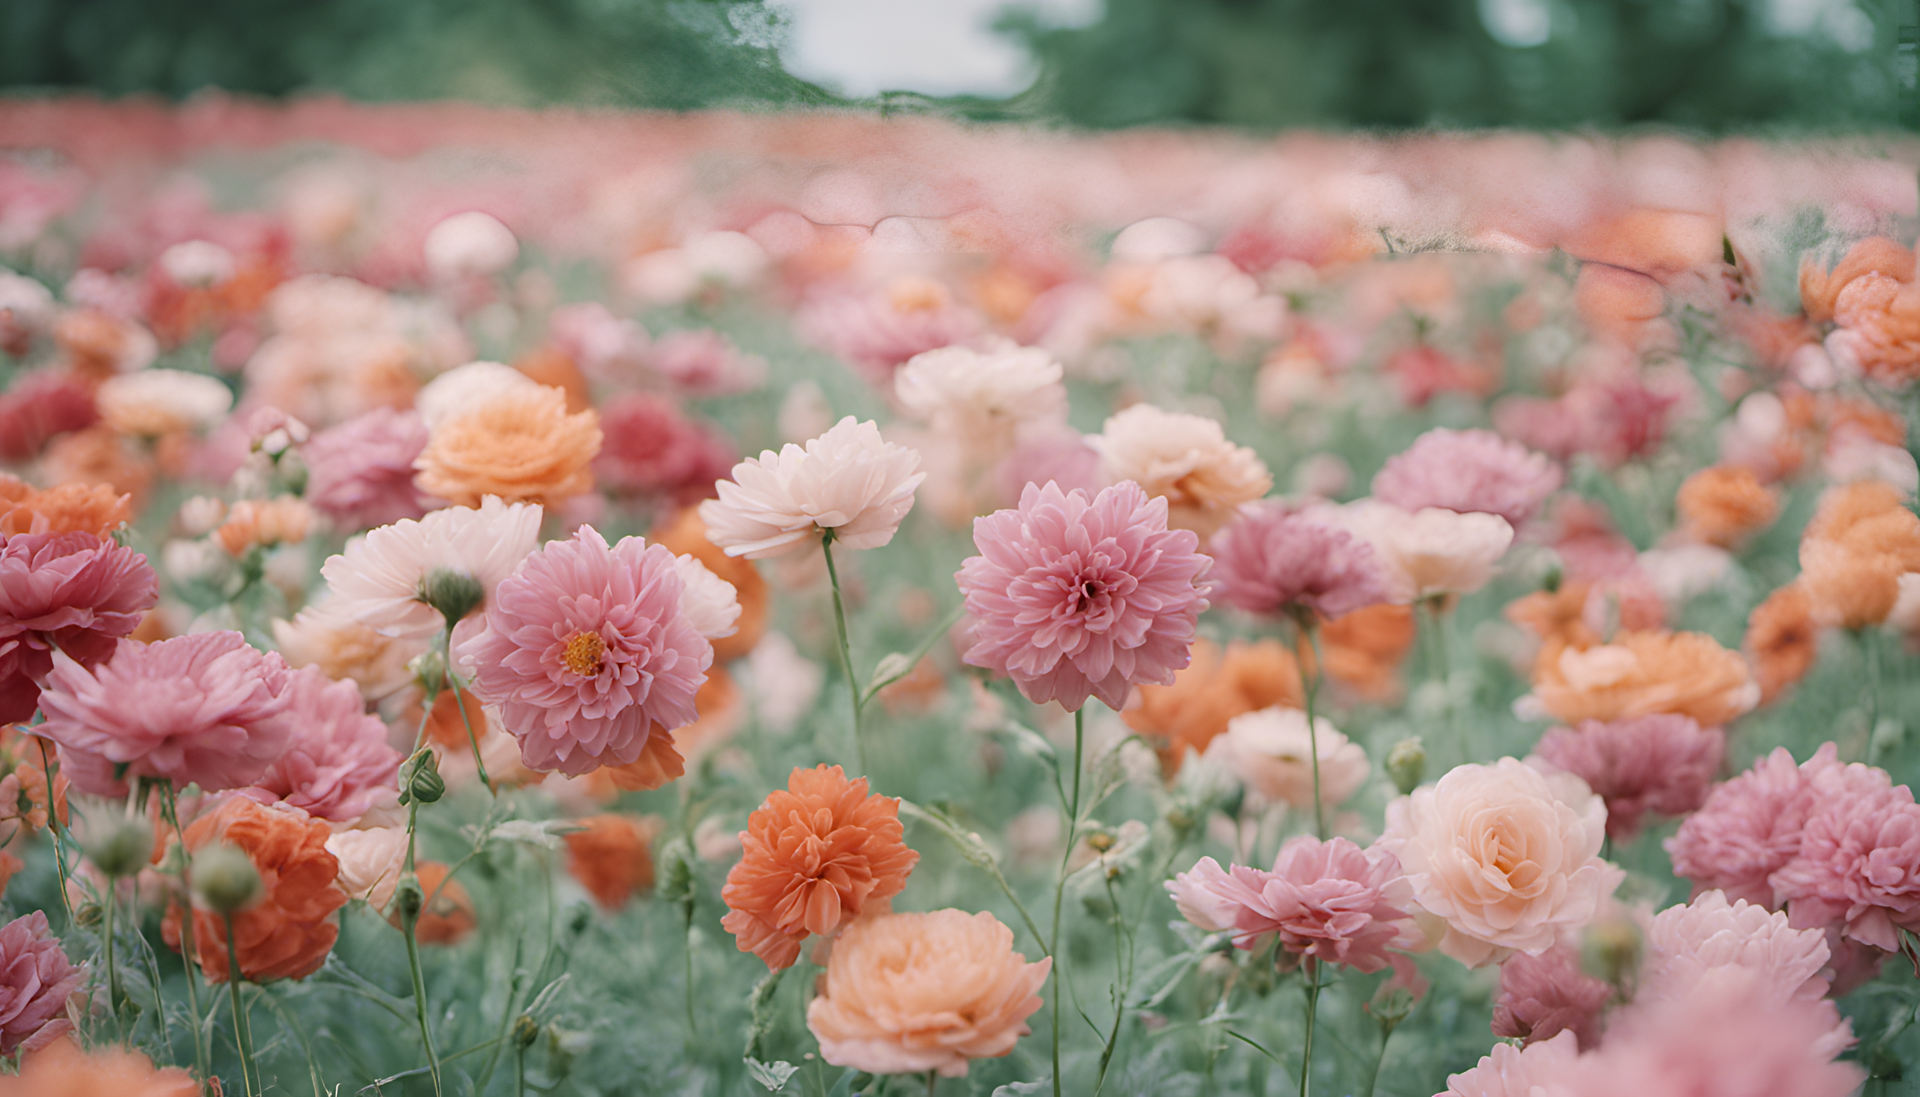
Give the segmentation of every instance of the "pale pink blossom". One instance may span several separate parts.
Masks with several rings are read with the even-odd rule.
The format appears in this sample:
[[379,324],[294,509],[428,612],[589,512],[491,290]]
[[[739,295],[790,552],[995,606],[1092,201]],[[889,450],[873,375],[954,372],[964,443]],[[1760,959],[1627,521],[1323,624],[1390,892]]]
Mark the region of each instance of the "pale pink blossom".
[[997,457],[1012,449],[1022,430],[1030,425],[1065,421],[1067,402],[1062,365],[1044,348],[1018,346],[1007,340],[994,340],[981,349],[963,346],[950,346],[917,354],[895,372],[894,389],[900,404],[913,416],[928,421],[932,429],[972,453]]
[[1466,594],[1477,590],[1491,580],[1497,565],[1513,541],[1513,528],[1498,515],[1427,508],[1411,513],[1391,504],[1367,498],[1344,506],[1317,507],[1307,512],[1316,519],[1340,526],[1370,544],[1388,577],[1389,600],[1404,603],[1443,594]]
[[467,211],[450,216],[440,221],[427,233],[424,243],[424,259],[429,273],[436,280],[445,281],[494,275],[511,266],[518,257],[519,243],[513,232],[496,217],[481,211]]
[[1329,808],[1343,803],[1364,785],[1371,769],[1366,750],[1336,729],[1325,717],[1316,717],[1311,736],[1303,710],[1277,706],[1237,715],[1207,745],[1204,757],[1247,788],[1259,802],[1287,804],[1294,808],[1312,809],[1316,800],[1313,760],[1318,755],[1320,800]]
[[1233,521],[1213,536],[1209,547],[1221,600],[1248,613],[1276,614],[1297,606],[1331,619],[1388,599],[1390,579],[1369,543],[1341,528],[1277,502],[1265,502],[1243,508]]
[[329,613],[359,622],[388,637],[430,639],[449,623],[425,599],[428,580],[441,572],[473,580],[485,599],[535,547],[543,511],[536,504],[505,504],[498,497],[487,496],[478,508],[449,507],[431,512],[419,521],[404,520],[371,531],[363,537],[348,542],[343,553],[329,558],[320,570],[334,596],[328,601]]
[[1455,431],[1439,427],[1420,436],[1406,451],[1389,458],[1372,483],[1372,496],[1411,512],[1432,506],[1463,513],[1474,512],[1497,514],[1516,528],[1531,517],[1564,480],[1560,468],[1547,457],[1485,430]]
[[1795,856],[1769,877],[1775,896],[1785,902],[1794,927],[1843,926],[1842,935],[1889,952],[1900,948],[1899,930],[1920,931],[1920,810],[1908,785],[1894,786],[1886,771],[1856,763],[1826,767],[1811,776],[1812,805]]
[[384,911],[397,887],[402,872],[408,837],[405,827],[395,826],[338,831],[326,841],[326,850],[334,855],[339,865],[337,885],[351,899],[364,899],[376,912]]
[[367,714],[359,690],[353,681],[333,681],[313,666],[292,673],[286,695],[289,704],[281,719],[291,725],[292,733],[286,750],[254,784],[239,793],[263,803],[285,802],[332,823],[351,823],[378,807],[397,805],[397,775],[402,756],[386,743],[387,727],[377,716]]
[[67,1018],[68,1001],[86,981],[86,970],[71,963],[60,942],[51,933],[45,913],[36,910],[0,927],[0,1056],[11,1056],[18,1050],[35,1051],[72,1030],[73,1025]]
[[428,442],[428,430],[418,413],[379,407],[318,433],[300,450],[309,473],[304,499],[317,510],[333,519],[340,528],[349,531],[422,517],[431,501],[414,486],[414,463]]
[[1573,1033],[1582,1048],[1590,1050],[1600,1042],[1601,1015],[1613,993],[1612,986],[1581,971],[1579,952],[1564,941],[1536,957],[1519,952],[1501,964],[1492,1023],[1494,1036],[1521,1039],[1527,1045],[1552,1039],[1565,1031]]
[[1741,899],[1772,910],[1778,906],[1771,876],[1790,862],[1800,851],[1803,829],[1816,804],[1812,778],[1817,773],[1840,766],[1834,744],[1824,744],[1806,763],[1797,766],[1784,746],[1757,761],[1750,770],[1714,788],[1701,808],[1684,821],[1676,834],[1664,843],[1676,875],[1692,880],[1695,895],[1718,888],[1730,899]]
[[752,391],[764,382],[767,366],[765,358],[743,352],[725,335],[712,329],[683,329],[662,335],[646,355],[646,363],[678,392],[690,397],[704,398]]
[[[1641,1006],[1661,1000],[1682,998],[1719,968],[1738,967],[1754,974],[1752,992],[1775,1004],[1796,1001],[1817,1002],[1828,996],[1829,984],[1825,974],[1831,956],[1822,930],[1791,928],[1788,916],[1739,900],[1728,901],[1723,891],[1704,892],[1687,904],[1673,906],[1653,917],[1645,932],[1645,955],[1637,981],[1635,1003]],[[1829,1053],[1834,1056],[1853,1043],[1850,1028],[1835,1015]]]
[[795,324],[803,336],[849,363],[871,380],[886,381],[896,367],[918,354],[962,342],[977,334],[982,323],[976,314],[953,303],[944,287],[922,278],[901,279],[881,292],[824,294],[808,302],[796,313]]
[[1660,714],[1608,722],[1585,720],[1577,728],[1557,727],[1546,733],[1534,749],[1537,756],[1554,767],[1578,775],[1607,802],[1607,833],[1618,841],[1630,841],[1638,832],[1645,813],[1680,817],[1702,806],[1725,753],[1725,732],[1718,728],[1702,728],[1688,716]]
[[769,450],[734,466],[731,479],[716,484],[719,498],[700,504],[700,516],[707,525],[709,539],[732,556],[763,558],[795,551],[818,532],[831,530],[836,543],[858,550],[886,546],[913,503],[915,490],[924,479],[916,452],[882,440],[876,424],[847,417],[803,448],[789,443],[777,454]]
[[1570,1097],[1579,1065],[1579,1045],[1573,1031],[1562,1031],[1558,1036],[1517,1048],[1509,1044],[1497,1044],[1473,1069],[1447,1077],[1447,1090],[1437,1097]]

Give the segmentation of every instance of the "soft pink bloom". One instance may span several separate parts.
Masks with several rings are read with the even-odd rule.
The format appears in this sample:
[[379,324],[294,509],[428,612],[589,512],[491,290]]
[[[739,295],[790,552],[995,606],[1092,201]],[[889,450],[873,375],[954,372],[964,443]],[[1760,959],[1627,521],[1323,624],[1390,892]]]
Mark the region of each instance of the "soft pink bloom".
[[831,530],[837,544],[862,551],[887,545],[914,504],[914,492],[925,478],[917,451],[884,441],[876,424],[847,416],[803,447],[789,443],[778,453],[767,450],[732,467],[731,478],[714,484],[718,498],[699,505],[709,540],[732,556],[763,558],[799,550],[824,531]]
[[1084,436],[1070,430],[1057,433],[1047,433],[1021,440],[996,470],[997,487],[1002,499],[1018,500],[1028,484],[1042,485],[1050,481],[1057,483],[1063,491],[1081,490],[1094,495],[1109,483],[1101,473],[1099,453]]
[[1608,983],[1582,972],[1577,950],[1564,942],[1536,957],[1519,952],[1501,965],[1492,1023],[1493,1035],[1505,1038],[1518,1038],[1528,1045],[1571,1031],[1582,1048],[1591,1049],[1599,1043],[1601,1015],[1614,990]]
[[1605,381],[1583,382],[1556,400],[1511,395],[1496,402],[1491,412],[1495,428],[1502,434],[1562,461],[1576,454],[1590,454],[1610,466],[1655,450],[1664,439],[1667,427],[1680,401],[1679,395],[1654,388],[1635,375]]
[[1447,1089],[1439,1097],[1569,1097],[1575,1074],[1579,1067],[1579,1049],[1576,1037],[1570,1030],[1518,1049],[1509,1044],[1497,1044],[1472,1070],[1449,1076]]
[[50,371],[37,371],[20,377],[0,398],[0,459],[18,462],[35,458],[53,436],[93,425],[100,418],[91,392],[69,373]]
[[57,649],[88,667],[111,654],[116,640],[133,632],[157,598],[157,577],[144,555],[88,532],[0,535],[0,722],[24,722],[31,718]]
[[548,341],[574,362],[588,376],[607,385],[627,386],[639,378],[649,348],[649,333],[638,321],[616,316],[600,302],[585,302],[556,307],[547,317]]
[[413,464],[428,443],[429,431],[418,413],[378,407],[314,435],[300,451],[309,471],[304,500],[348,531],[422,517],[432,500],[415,488]]
[[62,768],[80,790],[99,795],[125,795],[127,777],[169,779],[177,789],[196,782],[206,792],[241,787],[258,781],[287,748],[293,725],[283,718],[291,674],[280,655],[252,648],[238,631],[195,633],[150,644],[121,640],[113,655],[90,671],[59,652],[40,703],[46,718],[34,731],[59,743]]
[[1786,903],[1794,927],[1805,928],[1844,924],[1842,935],[1890,952],[1899,949],[1898,929],[1920,930],[1920,810],[1908,785],[1894,786],[1885,770],[1857,764],[1825,767],[1810,778],[1813,807],[1807,819],[1797,854],[1770,877],[1775,896]]
[[913,284],[894,287],[893,292],[827,294],[807,303],[797,314],[794,322],[803,336],[849,363],[872,381],[887,382],[894,368],[920,353],[965,341],[980,329],[980,320],[974,313],[949,302],[943,288],[913,280]]
[[1796,766],[1785,747],[1757,761],[1749,771],[1715,787],[1700,810],[1687,818],[1674,836],[1664,842],[1676,875],[1692,880],[1695,896],[1713,888],[1724,891],[1729,899],[1741,899],[1771,909],[1776,907],[1774,886],[1768,880],[1799,853],[1803,828],[1814,807],[1813,774],[1838,765],[1836,747],[1828,742],[1806,763]]
[[387,727],[381,719],[366,712],[358,687],[351,681],[332,681],[315,666],[293,672],[287,692],[288,708],[281,718],[293,726],[288,749],[253,786],[240,793],[263,803],[284,801],[316,817],[339,823],[354,823],[372,809],[395,801],[400,754],[386,743]]
[[1441,428],[1423,433],[1407,450],[1389,459],[1372,482],[1372,496],[1412,512],[1431,506],[1455,511],[1498,514],[1516,528],[1526,521],[1563,482],[1562,470],[1547,457],[1485,430],[1457,431]]
[[1207,607],[1203,582],[1211,561],[1197,551],[1198,536],[1187,530],[1168,530],[1165,498],[1150,499],[1137,483],[1122,482],[1091,498],[1080,490],[1065,494],[1052,482],[1043,487],[1027,485],[1018,507],[976,519],[973,538],[982,555],[966,559],[956,578],[975,626],[975,642],[964,657],[969,664],[1005,674],[1035,703],[1054,701],[1077,711],[1092,694],[1117,711],[1135,684],[1170,685],[1176,671],[1188,665],[1198,614]]
[[662,335],[646,356],[647,363],[679,392],[692,397],[710,397],[751,391],[763,381],[766,368],[766,360],[741,352],[725,334],[711,329],[685,329]]
[[1630,841],[1639,831],[1642,818],[1648,811],[1665,816],[1682,816],[1699,808],[1705,801],[1725,752],[1725,732],[1718,728],[1702,728],[1688,716],[1661,714],[1608,722],[1585,720],[1577,728],[1559,727],[1546,732],[1534,750],[1537,756],[1555,767],[1576,774],[1607,802],[1607,833],[1618,841]]
[[681,609],[683,583],[671,551],[630,537],[611,547],[593,527],[582,527],[571,540],[551,543],[527,557],[517,572],[499,584],[486,612],[484,631],[459,645],[458,657],[473,669],[473,690],[483,701],[498,706],[506,729],[519,740],[523,759],[531,769],[581,775],[601,766],[630,764],[641,756],[656,725],[670,732],[698,719],[694,698],[713,660],[712,648]]
[[65,1017],[68,1000],[85,981],[86,971],[70,962],[58,939],[52,935],[45,914],[37,910],[0,927],[0,1056],[12,1056],[17,1049],[35,1050],[69,1032],[73,1026]]
[[1275,614],[1297,605],[1331,619],[1389,599],[1389,578],[1370,544],[1344,529],[1315,519],[1277,501],[1245,507],[1229,525],[1214,535],[1209,546],[1221,599],[1234,607],[1254,614]]
[[686,417],[669,401],[653,394],[635,393],[617,398],[600,409],[604,442],[593,466],[597,483],[609,492],[667,499],[682,507],[715,495],[715,481],[727,477],[738,456],[732,447],[706,428]]

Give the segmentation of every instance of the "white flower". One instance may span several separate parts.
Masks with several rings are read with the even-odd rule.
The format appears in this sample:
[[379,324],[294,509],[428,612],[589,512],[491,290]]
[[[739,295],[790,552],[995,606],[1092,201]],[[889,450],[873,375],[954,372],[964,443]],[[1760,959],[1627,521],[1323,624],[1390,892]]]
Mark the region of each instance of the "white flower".
[[1570,1097],[1578,1068],[1579,1052],[1577,1036],[1568,1028],[1551,1039],[1518,1048],[1506,1043],[1497,1044],[1472,1070],[1448,1076],[1448,1088],[1438,1097]]
[[718,499],[702,502],[699,514],[708,527],[709,540],[732,556],[764,558],[796,550],[818,530],[833,530],[836,541],[856,550],[885,546],[913,504],[914,492],[926,475],[917,471],[920,459],[915,451],[883,441],[873,421],[859,422],[850,415],[803,448],[789,443],[777,454],[767,451],[732,468],[732,479],[717,482]]
[[715,575],[695,557],[685,554],[676,557],[676,568],[683,584],[681,609],[691,625],[704,637],[711,640],[733,635],[736,631],[736,623],[742,611],[735,586]]
[[1283,802],[1297,808],[1312,808],[1314,801],[1312,756],[1319,755],[1322,804],[1330,808],[1346,800],[1365,783],[1371,768],[1364,748],[1352,742],[1323,717],[1316,717],[1311,738],[1303,710],[1275,706],[1233,717],[1224,732],[1210,741],[1204,756],[1268,802]]
[[490,361],[474,361],[443,373],[420,389],[415,398],[415,405],[430,431],[435,430],[443,423],[459,417],[502,395],[526,396],[543,387],[512,366]]
[[1090,440],[1101,456],[1103,473],[1112,481],[1134,480],[1150,495],[1168,499],[1170,526],[1195,530],[1205,537],[1224,524],[1241,504],[1261,498],[1272,488],[1272,478],[1266,466],[1251,449],[1229,442],[1219,422],[1197,415],[1168,412],[1148,404],[1134,404],[1106,421],[1102,434]]
[[161,549],[162,568],[173,582],[184,585],[199,582],[214,584],[225,576],[230,557],[219,546],[208,540],[173,539],[166,542]]
[[1150,262],[1199,253],[1207,246],[1202,230],[1188,222],[1169,217],[1151,217],[1130,224],[1114,236],[1109,252],[1115,261]]
[[190,498],[181,504],[175,518],[176,526],[185,537],[200,537],[218,527],[226,519],[227,509],[225,502],[216,497],[200,495]]
[[11,333],[18,332],[32,334],[44,331],[52,325],[56,311],[53,294],[44,284],[0,267],[0,342],[6,341]]
[[1391,577],[1395,601],[1405,603],[1435,595],[1471,593],[1486,584],[1514,538],[1512,527],[1500,516],[1482,513],[1462,513],[1436,508],[1424,508],[1414,513],[1369,498],[1345,506],[1316,509],[1316,513],[1370,543]]
[[1639,555],[1639,567],[1663,602],[1674,608],[1682,607],[1694,598],[1717,587],[1732,573],[1733,561],[1732,555],[1717,546],[1694,543],[1649,550]]
[[103,421],[123,434],[154,437],[179,432],[204,430],[218,422],[232,406],[232,392],[224,383],[208,375],[168,369],[146,369],[109,378],[97,390],[96,399]]
[[769,630],[746,658],[745,675],[751,685],[746,694],[751,698],[759,723],[774,734],[784,734],[793,730],[814,707],[824,680],[824,670],[819,664],[803,656],[783,633]]
[[1824,455],[1823,470],[1829,480],[1838,483],[1878,480],[1888,484],[1907,496],[1913,496],[1920,487],[1920,470],[1913,455],[1903,447],[1884,444],[1857,430],[1845,430],[1830,439]]
[[480,508],[452,507],[432,512],[419,521],[405,520],[373,530],[347,544],[344,554],[330,557],[320,570],[334,596],[328,607],[332,613],[356,620],[387,636],[422,639],[436,635],[444,624],[440,613],[424,602],[426,583],[435,572],[447,572],[476,581],[484,599],[535,549],[543,513],[538,504],[504,504],[498,497],[487,496]]
[[391,900],[400,878],[407,844],[407,831],[401,827],[376,828],[340,831],[327,839],[326,848],[339,862],[338,886],[350,897],[365,899],[375,911],[383,911]]
[[477,210],[452,215],[441,221],[428,233],[424,245],[425,262],[433,279],[444,281],[496,274],[512,265],[519,253],[518,241],[510,229],[491,215]]
[[1007,340],[998,340],[985,351],[953,345],[915,355],[895,373],[895,393],[906,410],[973,452],[996,456],[1012,446],[1021,427],[1029,423],[1064,420],[1068,404],[1061,365],[1045,348],[1021,347]]
[[658,304],[678,304],[693,298],[704,286],[741,287],[758,280],[771,261],[763,248],[749,236],[735,232],[709,232],[687,241],[682,247],[656,250],[629,261],[622,272],[622,282],[629,293],[643,301]]
[[159,256],[159,265],[172,281],[183,287],[202,288],[216,286],[228,281],[235,275],[237,265],[233,254],[220,245],[204,240],[193,240],[170,246]]

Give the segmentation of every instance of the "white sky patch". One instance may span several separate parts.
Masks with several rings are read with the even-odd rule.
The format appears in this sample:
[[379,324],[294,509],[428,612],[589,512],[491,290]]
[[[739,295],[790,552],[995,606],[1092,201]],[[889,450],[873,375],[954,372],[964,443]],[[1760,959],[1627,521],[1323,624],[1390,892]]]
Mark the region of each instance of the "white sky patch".
[[[1024,90],[1036,75],[1023,48],[992,31],[991,24],[1009,0],[775,0],[791,20],[781,58],[791,73],[860,98],[891,89],[933,95],[968,94],[1003,96]],[[1055,25],[1081,25],[1099,18],[1101,0],[1039,0],[1031,5]]]

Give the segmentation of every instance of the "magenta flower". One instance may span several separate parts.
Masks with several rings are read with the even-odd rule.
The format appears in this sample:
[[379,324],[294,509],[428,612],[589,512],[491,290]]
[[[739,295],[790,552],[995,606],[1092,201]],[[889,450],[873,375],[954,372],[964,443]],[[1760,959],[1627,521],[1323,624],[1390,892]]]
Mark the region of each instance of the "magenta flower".
[[131,633],[157,598],[157,577],[144,555],[89,532],[0,535],[0,722],[21,723],[32,718],[57,648],[86,667],[110,655],[117,640]]
[[1518,952],[1501,965],[1492,1023],[1494,1036],[1522,1039],[1524,1045],[1550,1039],[1565,1031],[1573,1032],[1581,1047],[1590,1051],[1599,1043],[1602,1012],[1612,994],[1612,986],[1581,971],[1577,951],[1563,942],[1537,957]]
[[18,1048],[33,1051],[69,1032],[73,1026],[65,1017],[67,1002],[85,980],[85,970],[72,964],[58,939],[52,935],[44,912],[35,911],[0,927],[0,1056],[12,1056]]
[[1639,831],[1643,816],[1648,812],[1666,816],[1682,816],[1702,807],[1725,754],[1725,732],[1718,728],[1702,728],[1690,717],[1663,714],[1609,722],[1583,721],[1578,729],[1559,727],[1544,734],[1534,753],[1550,764],[1580,777],[1607,802],[1607,833],[1617,841],[1630,841]]
[[304,498],[317,510],[334,519],[344,529],[353,530],[383,526],[404,519],[420,519],[432,499],[415,489],[413,463],[427,445],[429,432],[418,412],[377,408],[315,434],[300,451],[310,472]]
[[1805,823],[1797,856],[1770,876],[1775,895],[1786,903],[1791,923],[1796,929],[1843,925],[1842,935],[1887,951],[1899,949],[1898,929],[1920,930],[1920,810],[1908,785],[1894,786],[1885,770],[1858,764],[1828,766],[1812,776],[1813,809]]
[[1224,871],[1210,856],[1166,885],[1185,917],[1203,930],[1233,930],[1235,947],[1249,949],[1263,935],[1276,932],[1283,950],[1329,963],[1341,963],[1367,973],[1383,970],[1393,962],[1386,949],[1415,947],[1422,939],[1405,907],[1398,861],[1386,850],[1364,850],[1342,837],[1323,842],[1308,834],[1285,842],[1270,873],[1238,864]]
[[1314,519],[1280,502],[1268,502],[1246,507],[1210,543],[1221,599],[1234,607],[1253,614],[1275,614],[1297,605],[1332,619],[1390,599],[1390,578],[1370,544],[1344,529]]
[[715,481],[727,477],[739,456],[734,449],[707,429],[687,418],[670,402],[656,395],[637,393],[619,397],[600,409],[604,442],[593,467],[598,484],[610,492],[668,499],[682,507],[716,495]]
[[982,555],[967,559],[955,577],[976,627],[966,662],[1009,676],[1034,703],[1055,702],[1077,711],[1091,694],[1118,711],[1134,684],[1170,685],[1176,671],[1188,665],[1198,614],[1207,607],[1202,581],[1210,565],[1193,532],[1168,529],[1165,498],[1149,499],[1138,484],[1124,481],[1091,498],[1083,491],[1064,493],[1051,481],[1044,487],[1028,484],[1017,507],[975,519],[974,540]]
[[516,573],[499,584],[486,612],[484,630],[458,646],[459,658],[474,669],[474,692],[485,702],[498,706],[506,728],[519,740],[523,759],[532,769],[580,775],[599,767],[625,765],[639,758],[656,724],[668,732],[697,720],[694,698],[713,660],[713,649],[681,609],[683,585],[671,551],[630,537],[611,547],[593,527],[582,527],[570,541],[550,543],[526,558]]
[[238,631],[200,632],[147,645],[123,639],[111,657],[90,670],[59,652],[40,706],[47,719],[33,731],[59,744],[62,769],[80,790],[97,795],[126,795],[128,777],[169,779],[177,789],[193,782],[210,792],[254,784],[285,751],[293,730],[283,716],[291,673],[280,655],[251,648]]
[[285,802],[330,822],[353,823],[377,806],[397,801],[397,772],[402,756],[386,743],[387,727],[381,719],[366,712],[358,687],[351,681],[332,681],[316,667],[309,666],[293,672],[286,694],[289,705],[281,718],[293,728],[287,750],[254,785],[239,793],[262,803]]
[[1480,512],[1500,515],[1517,529],[1563,484],[1562,470],[1544,455],[1485,430],[1454,431],[1440,427],[1422,434],[1407,450],[1387,460],[1372,482],[1373,497],[1412,512],[1431,506],[1463,513]]

